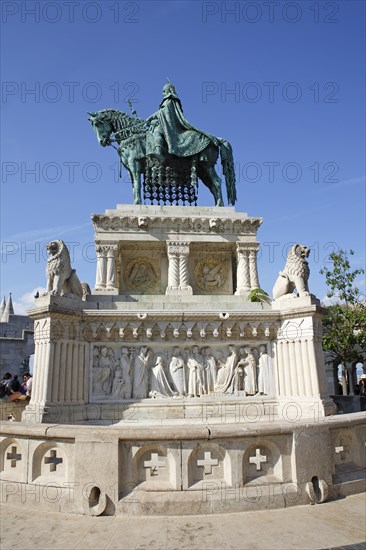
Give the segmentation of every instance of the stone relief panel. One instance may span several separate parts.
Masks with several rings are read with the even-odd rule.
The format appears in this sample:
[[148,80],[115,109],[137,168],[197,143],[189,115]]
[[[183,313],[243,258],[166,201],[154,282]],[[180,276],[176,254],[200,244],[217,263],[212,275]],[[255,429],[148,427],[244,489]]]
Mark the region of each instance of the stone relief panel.
[[343,474],[355,471],[364,467],[365,459],[365,454],[364,431],[363,426],[360,426],[358,431],[345,429],[339,430],[335,430],[331,432],[331,443],[334,453],[334,470],[336,474]]
[[132,442],[120,441],[119,449],[120,463],[119,488],[122,493],[129,493],[137,490],[178,490],[181,486],[181,475],[180,471],[181,457],[181,453],[178,442],[153,442],[149,443],[143,442]]
[[127,290],[148,291],[158,290],[160,281],[160,267],[158,261],[143,257],[143,258],[131,260],[127,265],[124,272],[124,277]]
[[222,295],[233,294],[233,282],[232,267],[233,253],[231,243],[225,244],[215,243],[205,243],[204,245],[195,243],[191,243],[189,261],[189,275],[194,294],[215,294]]
[[197,262],[194,269],[194,282],[201,290],[209,292],[219,290],[224,286],[227,278],[227,265],[222,261],[216,258],[207,258]]
[[32,449],[33,453],[31,467],[31,477],[33,482],[48,483],[51,487],[54,482],[56,485],[62,481],[67,479],[70,472],[68,466],[69,461],[73,462],[74,447],[72,443],[50,441],[46,441],[39,444],[32,442]]
[[201,489],[203,483],[213,481],[217,483],[224,482],[231,486],[231,475],[230,477],[231,468],[230,459],[228,454],[222,446],[212,443],[213,444],[202,445],[198,444],[192,451],[188,459],[187,470],[187,488],[194,489]]
[[128,293],[160,294],[164,293],[167,285],[167,280],[168,262],[164,243],[149,243],[148,247],[146,243],[134,242],[123,243],[120,248],[118,257],[118,261],[120,274],[120,287],[122,293]]
[[243,458],[243,484],[260,481],[261,482],[280,482],[283,480],[282,469],[282,463],[281,454],[278,448],[272,442],[266,441],[259,441],[258,444],[251,445],[245,452]]
[[91,345],[90,384],[90,396],[92,401],[110,401],[152,399],[179,399],[188,398],[192,399],[210,395],[217,396],[234,395],[244,397],[258,395],[273,396],[275,391],[274,384],[273,359],[268,351],[271,346],[263,344],[255,346],[250,345],[238,346],[230,344],[225,346],[174,345],[119,345],[111,342],[106,345]]
[[5,437],[0,442],[0,478],[13,481],[23,482],[27,482],[27,467],[28,447],[28,443],[27,439],[17,439],[9,437]]

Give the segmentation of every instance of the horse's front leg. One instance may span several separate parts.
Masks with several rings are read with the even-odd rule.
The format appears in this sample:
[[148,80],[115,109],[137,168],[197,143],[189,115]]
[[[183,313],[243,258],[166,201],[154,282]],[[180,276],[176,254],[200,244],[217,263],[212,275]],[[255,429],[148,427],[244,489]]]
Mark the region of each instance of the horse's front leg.
[[133,164],[130,169],[130,175],[133,187],[133,192],[134,204],[138,204],[138,205],[142,204],[141,195],[141,170],[139,164],[140,163],[133,163]]

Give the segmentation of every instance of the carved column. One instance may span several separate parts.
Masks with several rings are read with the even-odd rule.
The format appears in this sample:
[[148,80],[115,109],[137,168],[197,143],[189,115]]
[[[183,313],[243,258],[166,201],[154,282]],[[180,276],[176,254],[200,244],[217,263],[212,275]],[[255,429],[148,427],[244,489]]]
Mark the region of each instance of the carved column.
[[113,290],[117,288],[116,281],[116,257],[117,245],[112,245],[107,247],[107,253],[106,251],[107,256],[106,269],[106,285],[107,289],[113,289]]
[[116,244],[99,244],[96,246],[97,260],[96,280],[95,291],[101,291],[106,290],[110,292],[118,293],[118,289],[116,273],[116,254],[118,247]]
[[175,243],[167,242],[167,247],[168,263],[169,261],[168,268],[168,286],[166,292],[166,294],[177,291],[179,286],[179,258],[177,248]]
[[251,289],[250,282],[249,257],[248,248],[246,243],[237,243],[236,253],[237,255],[237,287],[235,295],[239,295],[247,297]]
[[256,289],[254,288],[259,288],[259,284],[257,266],[257,257],[258,247],[254,248],[249,249],[249,260],[250,282],[250,286],[251,290]]
[[96,245],[97,264],[96,275],[96,290],[104,289],[106,285],[106,263],[105,248],[101,245]]
[[188,263],[189,251],[189,242],[180,243],[179,250],[179,287],[181,292],[192,294],[192,289],[189,283]]
[[188,263],[189,251],[189,242],[167,242],[167,251],[169,264],[168,267],[168,285],[166,290],[166,294],[192,294],[192,289],[189,283]]

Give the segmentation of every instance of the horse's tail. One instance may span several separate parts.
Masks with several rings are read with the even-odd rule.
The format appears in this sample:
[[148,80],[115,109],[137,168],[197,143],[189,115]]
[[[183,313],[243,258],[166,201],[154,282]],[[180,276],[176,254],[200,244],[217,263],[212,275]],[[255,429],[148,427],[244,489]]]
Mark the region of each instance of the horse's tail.
[[221,138],[217,138],[219,143],[220,157],[226,184],[227,196],[228,204],[234,205],[237,199],[236,188],[236,182],[234,166],[234,161],[233,157],[232,148],[229,142]]

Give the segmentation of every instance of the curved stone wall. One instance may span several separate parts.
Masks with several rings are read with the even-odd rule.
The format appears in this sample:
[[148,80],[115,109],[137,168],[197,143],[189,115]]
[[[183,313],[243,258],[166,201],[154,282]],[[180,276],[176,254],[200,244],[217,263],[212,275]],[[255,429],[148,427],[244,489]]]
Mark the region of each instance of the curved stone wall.
[[84,426],[8,423],[4,424],[0,444],[1,494],[2,502],[14,502],[67,512],[83,513],[92,515],[109,514],[193,514],[282,507],[317,502],[364,490],[365,468],[365,419],[362,413],[323,418],[317,422],[286,422],[275,419],[271,422],[256,424],[242,422],[214,424],[189,424],[184,422],[168,424],[122,422],[113,426]]

